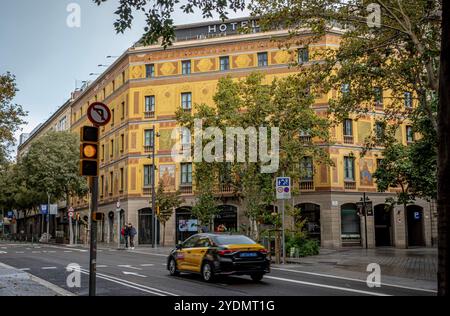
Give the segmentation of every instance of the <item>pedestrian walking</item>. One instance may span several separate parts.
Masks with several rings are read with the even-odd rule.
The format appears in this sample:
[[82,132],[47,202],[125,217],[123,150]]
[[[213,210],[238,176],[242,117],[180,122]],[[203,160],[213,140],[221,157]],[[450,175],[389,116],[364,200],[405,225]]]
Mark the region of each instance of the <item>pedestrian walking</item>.
[[128,249],[129,233],[129,228],[128,226],[124,226],[123,230],[123,234],[125,241],[125,248]]
[[137,232],[135,228],[132,224],[133,223],[129,223],[128,228],[128,233],[130,241],[130,247],[131,249],[135,249],[134,244],[134,237],[136,236]]

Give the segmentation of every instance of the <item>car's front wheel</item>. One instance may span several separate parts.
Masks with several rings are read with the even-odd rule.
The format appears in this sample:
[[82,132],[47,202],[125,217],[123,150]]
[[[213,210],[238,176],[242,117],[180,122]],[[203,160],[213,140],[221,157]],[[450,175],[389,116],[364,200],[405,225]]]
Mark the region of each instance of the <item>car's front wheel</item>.
[[256,282],[258,282],[262,280],[264,275],[263,273],[255,273],[250,275],[252,280]]
[[177,269],[176,260],[173,258],[171,258],[169,262],[169,274],[172,276],[177,276],[179,275],[179,271]]
[[213,282],[215,278],[214,271],[212,266],[211,263],[207,262],[203,264],[202,271],[202,276],[205,282]]

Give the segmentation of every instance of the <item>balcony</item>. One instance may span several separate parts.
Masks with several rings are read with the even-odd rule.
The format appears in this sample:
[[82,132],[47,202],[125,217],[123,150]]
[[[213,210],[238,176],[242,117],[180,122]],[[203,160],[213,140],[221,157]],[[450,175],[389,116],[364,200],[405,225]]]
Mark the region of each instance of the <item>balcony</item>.
[[152,152],[153,148],[153,146],[144,146],[144,151],[145,153],[149,153]]
[[375,110],[383,111],[384,108],[383,103],[384,102],[376,101],[375,104]]
[[143,190],[143,195],[150,196],[152,192],[152,188],[150,187],[144,187]]
[[312,141],[312,137],[309,135],[301,135],[300,137],[300,141],[304,143],[310,143]]
[[314,191],[314,181],[312,180],[301,180],[300,183],[300,190],[303,191]]
[[180,194],[184,195],[191,194],[193,193],[192,184],[183,184],[181,185],[180,186]]
[[345,180],[344,183],[344,189],[347,190],[356,190],[356,182],[352,180]]
[[354,139],[353,135],[344,135],[344,144],[352,144],[354,143]]
[[182,110],[184,111],[182,112],[189,113],[193,110],[190,108],[183,108]]
[[219,194],[233,194],[234,191],[232,185],[227,183],[221,183],[223,184],[218,184],[216,189],[214,193]]
[[148,112],[144,112],[144,117],[147,118],[154,118],[155,116],[155,112],[153,111],[146,111]]

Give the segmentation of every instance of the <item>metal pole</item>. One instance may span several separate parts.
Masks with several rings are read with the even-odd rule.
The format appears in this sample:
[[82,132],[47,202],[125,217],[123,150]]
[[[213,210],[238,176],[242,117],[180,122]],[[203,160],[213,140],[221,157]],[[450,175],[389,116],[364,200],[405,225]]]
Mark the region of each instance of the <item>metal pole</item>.
[[283,199],[282,202],[282,240],[283,260],[283,264],[286,264],[286,253],[285,236],[285,199]]
[[157,224],[156,217],[156,212],[155,207],[156,209],[155,182],[155,147],[156,136],[155,125],[153,125],[153,135],[152,144],[153,148],[152,149],[152,161],[151,172],[152,200],[152,228],[153,232],[152,237],[152,248],[156,248],[157,229],[156,228]]
[[118,249],[120,249],[121,242],[120,237],[121,239],[121,235],[120,218],[120,210],[116,212],[117,216],[117,235]]
[[91,225],[90,238],[90,259],[89,282],[89,296],[96,296],[96,268],[97,246],[97,223],[94,218],[94,214],[97,212],[98,204],[98,177],[91,177],[91,216],[90,221]]
[[76,215],[75,224],[75,242],[74,240],[75,245],[77,245],[78,235],[79,231],[78,233],[78,218]]
[[50,193],[47,192],[48,197],[47,214],[47,235],[46,242],[49,243],[49,229],[50,213]]
[[368,249],[368,241],[367,224],[367,219],[366,202],[366,194],[364,191],[363,196],[363,209],[365,221],[365,248]]

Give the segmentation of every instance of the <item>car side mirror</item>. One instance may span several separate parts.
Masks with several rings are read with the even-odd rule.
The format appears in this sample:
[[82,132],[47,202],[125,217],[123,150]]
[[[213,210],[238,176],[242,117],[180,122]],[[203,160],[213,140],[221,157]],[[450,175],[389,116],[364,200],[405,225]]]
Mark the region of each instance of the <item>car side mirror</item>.
[[176,247],[177,250],[181,250],[183,248],[182,245],[183,244],[177,244]]

